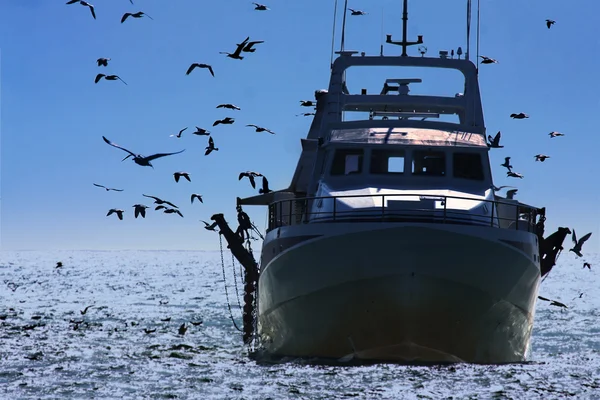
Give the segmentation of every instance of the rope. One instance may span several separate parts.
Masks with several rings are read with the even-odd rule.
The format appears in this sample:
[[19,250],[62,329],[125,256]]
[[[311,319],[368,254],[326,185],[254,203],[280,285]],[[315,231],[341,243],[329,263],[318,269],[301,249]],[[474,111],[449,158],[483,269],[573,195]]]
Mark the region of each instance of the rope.
[[341,44],[341,51],[344,51],[345,37],[346,18],[347,10],[348,0],[345,0],[344,12],[343,21],[342,31]]
[[238,327],[233,316],[233,315],[230,304],[227,287],[225,269],[223,256],[222,241],[221,235],[219,235],[220,249],[222,268],[224,281],[225,291],[230,317],[232,321],[234,326],[238,331],[243,332],[243,330]]
[[333,23],[332,42],[331,47],[331,53],[330,68],[332,67],[334,54],[335,38],[336,21],[338,5],[338,0],[335,0],[334,12]]
[[235,259],[233,253],[232,254],[232,270],[234,279],[234,283],[236,294],[238,305],[240,309],[243,309],[240,302],[239,293],[237,282],[235,266]]

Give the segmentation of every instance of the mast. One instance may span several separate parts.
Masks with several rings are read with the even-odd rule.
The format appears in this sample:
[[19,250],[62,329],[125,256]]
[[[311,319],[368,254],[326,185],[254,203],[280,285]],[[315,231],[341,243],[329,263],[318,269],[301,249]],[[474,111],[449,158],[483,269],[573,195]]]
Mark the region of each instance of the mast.
[[423,35],[418,35],[417,41],[411,42],[407,41],[407,34],[408,12],[408,0],[403,0],[403,11],[402,22],[403,26],[402,33],[403,37],[401,42],[396,42],[392,41],[392,35],[388,34],[386,36],[386,43],[396,45],[402,46],[402,52],[401,56],[405,57],[408,56],[407,51],[407,47],[410,46],[423,43]]

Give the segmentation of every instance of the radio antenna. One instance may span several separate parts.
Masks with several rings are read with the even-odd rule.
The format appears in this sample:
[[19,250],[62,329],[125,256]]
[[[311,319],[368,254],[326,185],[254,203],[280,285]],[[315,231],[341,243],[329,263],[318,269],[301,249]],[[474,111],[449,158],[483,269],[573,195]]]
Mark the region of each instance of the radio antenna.
[[465,57],[466,60],[469,60],[470,52],[470,35],[471,15],[471,0],[467,0],[467,45]]
[[344,10],[343,21],[342,31],[341,42],[341,46],[340,51],[344,52],[345,37],[346,17],[347,12],[348,0],[345,0]]
[[333,25],[332,36],[331,51],[330,68],[334,67],[333,66],[334,49],[335,45],[335,37],[336,23],[338,4],[338,0],[335,0],[334,4]]
[[383,52],[384,44],[383,46],[384,28],[384,8],[382,5],[381,16],[381,29],[380,36],[381,40],[380,49],[380,56],[383,56]]

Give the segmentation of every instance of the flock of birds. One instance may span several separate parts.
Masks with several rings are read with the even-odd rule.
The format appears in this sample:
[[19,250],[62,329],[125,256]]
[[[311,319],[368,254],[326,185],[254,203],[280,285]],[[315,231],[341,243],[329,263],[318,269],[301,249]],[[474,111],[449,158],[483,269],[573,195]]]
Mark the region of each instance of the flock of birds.
[[[591,232],[578,239],[573,228],[572,237],[573,247],[569,251],[574,253],[579,257],[584,257],[581,252],[583,244],[589,239],[592,234]],[[499,164],[507,169],[507,177],[523,179],[524,175],[514,171],[510,161],[511,157],[505,157],[504,163]],[[488,147],[493,148],[503,148],[504,146],[500,145],[501,133],[499,130],[495,136],[488,135]],[[518,120],[528,119],[529,115],[520,111],[519,113],[511,113],[510,118]],[[497,64],[498,60],[485,56],[480,56],[482,59],[481,64]],[[536,161],[543,162],[551,156],[543,154],[536,154],[534,157]],[[565,136],[562,132],[553,131],[548,134],[550,139]],[[512,200],[518,189],[507,190],[507,198]],[[557,22],[547,18],[546,23],[547,28],[549,29]],[[582,268],[587,268],[591,270],[591,264],[585,260]],[[511,186],[503,186],[499,188],[493,187],[495,191]],[[553,302],[553,303],[559,303],[553,305],[560,305],[563,303]]]

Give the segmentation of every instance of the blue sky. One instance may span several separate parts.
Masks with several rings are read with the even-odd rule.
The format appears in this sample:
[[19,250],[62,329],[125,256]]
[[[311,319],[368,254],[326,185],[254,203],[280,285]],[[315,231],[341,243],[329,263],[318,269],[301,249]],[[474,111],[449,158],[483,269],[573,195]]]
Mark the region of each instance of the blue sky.
[[[218,249],[217,235],[201,228],[214,212],[224,212],[228,220],[235,222],[235,198],[256,194],[246,180],[237,181],[238,172],[249,170],[265,173],[273,190],[288,187],[300,150],[300,138],[305,138],[311,119],[295,115],[303,111],[298,100],[313,98],[314,90],[328,87],[334,0],[264,1],[270,11],[255,11],[251,1],[133,0],[96,1],[97,21],[81,4],[65,5],[65,1],[31,0],[0,2],[1,100],[1,249]],[[584,251],[600,251],[598,166],[594,162],[599,131],[592,118],[600,109],[598,66],[600,62],[598,29],[591,16],[600,14],[600,1],[580,0],[575,3],[556,0],[481,0],[481,54],[500,60],[498,64],[480,66],[480,81],[488,134],[502,130],[505,148],[490,152],[496,185],[515,184],[520,201],[547,207],[547,234],[559,226],[571,226],[580,234],[594,232]],[[430,55],[465,45],[465,0],[410,0],[409,36],[423,35]],[[363,16],[347,16],[346,49],[378,54],[382,31],[401,39],[401,0],[352,0],[348,6],[369,12]],[[154,161],[155,169],[120,161],[126,153],[103,143],[102,136],[141,154],[187,150],[183,153]],[[147,219],[133,219],[133,203],[152,204],[142,193],[160,197],[178,204],[185,218],[148,210]],[[231,50],[246,37],[266,41],[242,61],[227,58],[218,52]],[[195,125],[210,129],[219,151],[205,157],[206,138],[190,135]],[[509,155],[516,171],[525,174],[524,180],[508,179],[499,164]],[[262,228],[267,220],[265,207],[245,207],[251,218]],[[422,91],[435,91],[446,79],[432,77],[419,84]],[[205,69],[184,75],[192,62],[213,64],[215,79]],[[128,83],[93,80],[98,72],[118,74]],[[141,11],[153,17],[120,21],[122,13]],[[227,116],[236,117],[235,125],[212,127],[213,121]],[[177,171],[189,171],[192,181],[175,183],[172,174]],[[257,133],[243,125],[254,123],[272,129],[277,134]],[[110,207],[126,209],[124,222],[106,214]],[[205,204],[190,204],[190,193],[203,193]],[[519,121],[508,118],[512,112],[526,112],[532,118]],[[117,194],[92,186],[93,182],[125,190]],[[379,87],[386,76],[366,76],[366,82]],[[214,108],[221,103],[235,103],[241,112]],[[98,57],[112,58],[107,69],[95,64]],[[552,156],[542,164],[533,160],[538,152]],[[400,49],[386,44],[385,54],[399,54]],[[566,136],[550,140],[549,131],[565,132]],[[188,126],[180,140],[168,136]],[[557,20],[549,31],[544,24],[547,18]]]

